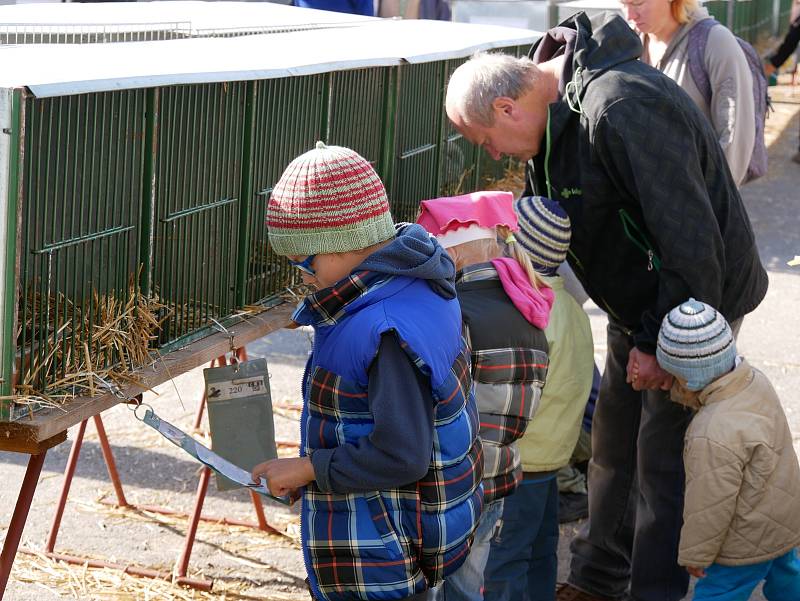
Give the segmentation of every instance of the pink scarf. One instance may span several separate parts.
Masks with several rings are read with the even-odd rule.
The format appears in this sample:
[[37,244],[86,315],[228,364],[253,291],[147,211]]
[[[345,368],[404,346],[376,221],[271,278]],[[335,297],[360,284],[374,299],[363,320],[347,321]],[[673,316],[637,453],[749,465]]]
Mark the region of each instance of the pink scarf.
[[554,301],[554,291],[549,287],[543,287],[538,290],[534,289],[524,269],[514,258],[500,258],[490,261],[498,274],[504,290],[520,313],[533,325],[543,330],[548,325],[550,312]]

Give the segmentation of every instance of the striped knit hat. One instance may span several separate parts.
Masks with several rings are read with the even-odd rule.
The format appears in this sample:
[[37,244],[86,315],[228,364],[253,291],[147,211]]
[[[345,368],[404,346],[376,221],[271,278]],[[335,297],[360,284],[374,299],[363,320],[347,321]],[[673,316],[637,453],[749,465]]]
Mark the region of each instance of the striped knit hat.
[[733,368],[736,356],[735,342],[730,326],[720,313],[708,305],[691,298],[688,301],[673,309],[665,316],[659,332],[657,344],[657,359],[662,369],[686,381],[688,390],[696,391],[701,390]]
[[351,149],[317,142],[316,147],[293,160],[287,167],[273,190],[267,209],[268,240],[277,254],[301,256],[359,250],[390,239],[396,234],[385,189],[378,175],[364,158]]
[[517,240],[528,253],[535,268],[539,271],[549,274],[554,274],[559,265],[565,261],[570,244],[571,236],[571,225],[569,217],[558,202],[539,196],[521,197],[515,204],[514,209],[517,214],[520,230],[515,235]]

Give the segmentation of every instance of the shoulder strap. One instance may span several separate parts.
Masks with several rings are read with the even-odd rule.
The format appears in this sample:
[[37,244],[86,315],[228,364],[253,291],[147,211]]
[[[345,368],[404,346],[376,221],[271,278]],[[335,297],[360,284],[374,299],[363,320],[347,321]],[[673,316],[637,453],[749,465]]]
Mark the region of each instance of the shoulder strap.
[[688,68],[693,81],[707,103],[710,103],[712,94],[709,78],[705,66],[704,57],[709,33],[712,28],[720,23],[713,18],[708,18],[702,20],[694,25],[688,34]]

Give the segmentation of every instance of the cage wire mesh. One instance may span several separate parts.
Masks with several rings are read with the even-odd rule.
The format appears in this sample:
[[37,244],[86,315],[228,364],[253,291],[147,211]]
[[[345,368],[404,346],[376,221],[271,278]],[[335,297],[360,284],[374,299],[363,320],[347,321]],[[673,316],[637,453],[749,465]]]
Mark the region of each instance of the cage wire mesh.
[[[23,92],[24,124],[19,148],[12,149],[21,165],[19,259],[17,330],[0,347],[13,353],[17,399],[58,402],[100,391],[104,381],[124,382],[132,371],[147,364],[156,350],[167,351],[208,333],[214,319],[221,322],[254,305],[269,306],[291,295],[300,282],[296,271],[270,249],[265,223],[266,202],[287,163],[319,141],[351,147],[370,160],[386,183],[395,220],[414,220],[420,199],[473,190],[478,182],[478,151],[452,129],[444,114],[443,95],[447,79],[461,59],[394,67],[375,67],[267,80],[183,85],[44,98]],[[16,419],[33,405],[0,401],[0,420]]]
[[191,24],[187,22],[146,22],[142,23],[0,23],[0,45],[37,44],[83,44],[173,40],[191,37]]

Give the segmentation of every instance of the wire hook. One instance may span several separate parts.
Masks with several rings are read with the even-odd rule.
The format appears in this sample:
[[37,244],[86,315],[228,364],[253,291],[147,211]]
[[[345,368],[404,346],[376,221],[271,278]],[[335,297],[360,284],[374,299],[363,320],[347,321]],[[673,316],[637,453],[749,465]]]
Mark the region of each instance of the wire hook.
[[215,324],[215,329],[220,333],[226,334],[229,339],[229,348],[231,355],[231,364],[235,366],[235,371],[238,372],[240,362],[237,353],[237,349],[234,343],[235,337],[235,332],[229,330],[217,320],[211,317],[211,321]]

